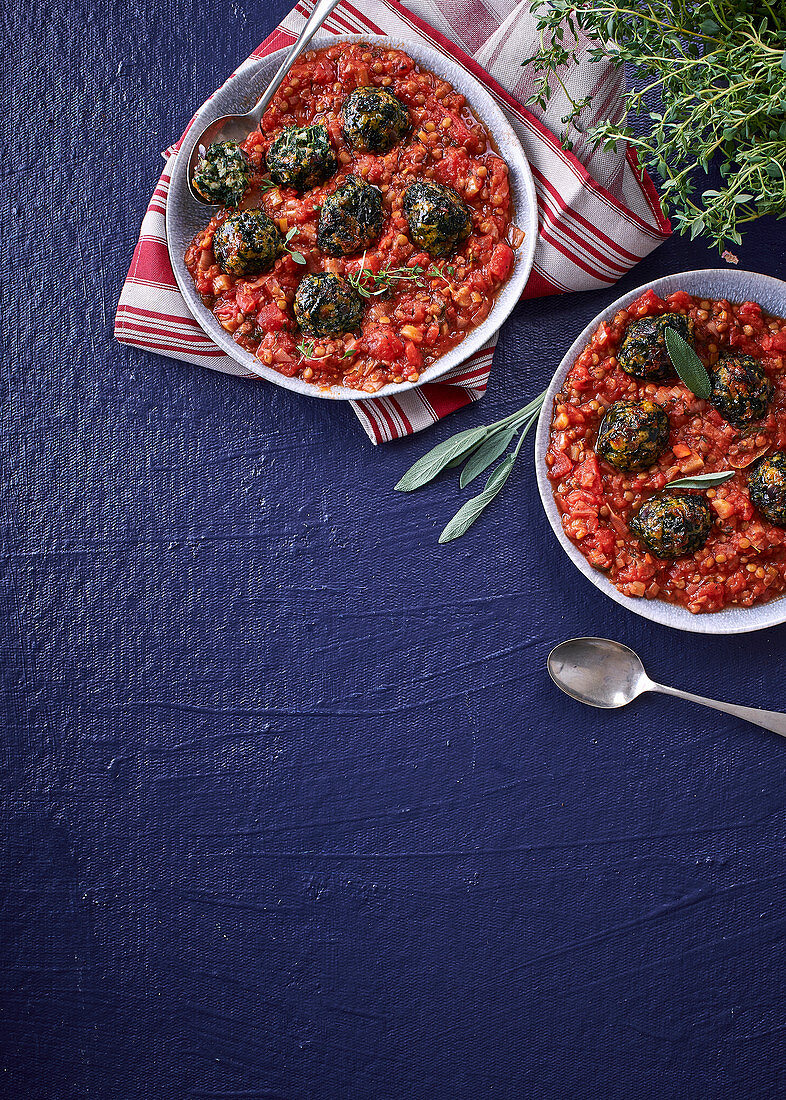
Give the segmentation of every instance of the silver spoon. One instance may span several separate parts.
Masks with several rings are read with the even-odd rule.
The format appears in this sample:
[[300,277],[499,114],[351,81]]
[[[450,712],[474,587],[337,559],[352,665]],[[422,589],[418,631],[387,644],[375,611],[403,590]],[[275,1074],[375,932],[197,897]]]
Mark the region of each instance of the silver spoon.
[[547,666],[551,678],[560,689],[576,700],[595,707],[609,709],[625,706],[644,692],[653,691],[699,703],[714,709],[726,712],[786,737],[786,714],[737,705],[710,699],[654,682],[648,678],[639,656],[625,645],[607,639],[587,637],[565,641],[554,648],[548,656]]
[[317,30],[337,5],[340,0],[318,0],[295,42],[288,51],[281,65],[262,96],[253,109],[244,114],[223,116],[208,125],[201,133],[193,146],[188,166],[188,183],[192,196],[203,205],[217,205],[207,202],[194,188],[192,182],[195,169],[200,156],[200,146],[204,149],[219,141],[232,141],[243,142],[258,126],[268,106],[294,61],[311,40]]

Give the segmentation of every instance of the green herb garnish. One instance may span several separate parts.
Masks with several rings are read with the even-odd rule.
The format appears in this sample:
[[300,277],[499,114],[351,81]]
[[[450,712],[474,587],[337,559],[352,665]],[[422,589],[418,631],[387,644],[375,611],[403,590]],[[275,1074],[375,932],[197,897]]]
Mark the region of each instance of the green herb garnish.
[[485,440],[473,453],[469,458],[460,476],[460,487],[464,488],[483,472],[506,451],[518,429],[516,423],[504,430],[497,432]]
[[678,479],[667,484],[664,489],[682,488],[689,489],[706,489],[720,485],[731,479],[734,475],[736,471],[732,470],[704,474]]
[[310,359],[313,358],[315,347],[314,341],[302,341],[296,344],[296,348],[300,352],[302,357],[306,359]]
[[304,265],[307,262],[303,254],[298,251],[292,249],[288,246],[297,231],[297,227],[293,227],[288,230],[283,243],[284,251],[289,254],[296,263]]
[[671,361],[677,373],[686,386],[698,397],[704,400],[709,400],[712,392],[712,384],[708,373],[695,351],[674,329],[667,327],[664,331],[666,344]]
[[[539,79],[532,101],[543,111],[555,90],[569,97],[561,72],[582,54],[582,60],[633,68],[634,79],[621,104],[620,120],[582,127],[585,109],[593,110],[589,97],[578,102],[569,98],[571,110],[562,118],[569,146],[571,133],[607,149],[633,145],[642,164],[662,177],[662,197],[679,232],[691,237],[704,236],[723,253],[729,241],[740,244],[742,226],[764,215],[786,216],[786,7],[781,0],[648,0],[644,5],[615,0],[530,0],[541,38],[539,51],[522,63],[532,66]],[[711,160],[718,165],[722,185],[702,191],[698,176],[707,175]],[[648,118],[647,132],[633,131],[624,118]],[[584,34],[596,48],[584,51]],[[723,257],[735,263],[737,258],[727,251]]]
[[[445,527],[439,537],[439,543],[443,544],[462,536],[472,525],[491,501],[496,497],[503,487],[507,480],[513,467],[518,451],[518,447],[516,452],[508,456],[491,474],[482,493],[468,500],[458,511]],[[522,433],[521,444],[526,433]]]
[[402,492],[409,492],[428,484],[454,460],[466,457],[480,443],[489,435],[489,427],[481,426],[458,433],[429,451],[410,467],[397,483],[395,489]]
[[545,395],[541,394],[522,409],[496,422],[463,431],[444,441],[423,456],[404,474],[395,487],[398,491],[409,492],[428,484],[443,471],[466,463],[460,478],[460,486],[463,488],[499,459],[517,434],[516,446],[491,473],[482,492],[465,503],[444,528],[439,538],[440,543],[451,541],[464,534],[501,490],[508,478],[528,432],[537,420]]
[[[422,282],[436,278],[440,279],[449,284],[450,280],[434,265],[429,269],[419,266],[392,268],[388,263],[377,274],[364,266],[366,253],[364,251],[360,269],[348,277],[348,281],[362,297],[368,298],[385,294],[400,281]],[[444,270],[450,275],[455,275],[455,267],[448,266]]]

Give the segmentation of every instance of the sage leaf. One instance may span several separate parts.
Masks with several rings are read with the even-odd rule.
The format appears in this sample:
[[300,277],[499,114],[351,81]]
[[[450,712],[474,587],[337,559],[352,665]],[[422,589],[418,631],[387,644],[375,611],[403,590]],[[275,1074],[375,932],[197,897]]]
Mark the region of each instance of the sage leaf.
[[667,484],[664,489],[680,488],[693,489],[705,489],[720,485],[731,479],[734,475],[736,471],[732,470],[704,474],[678,479]]
[[465,455],[487,436],[489,430],[486,426],[480,426],[459,433],[438,445],[420,458],[405,472],[394,488],[402,492],[410,492],[426,484],[432,480],[455,459]]
[[483,491],[466,502],[446,525],[439,537],[439,543],[443,544],[460,537],[467,531],[478,518],[483,511],[502,489],[515,463],[515,455],[509,455],[491,474]]
[[452,460],[446,465],[445,470],[450,470],[460,466],[476,451],[479,446],[483,445],[484,440],[480,439],[468,449]]
[[666,327],[665,332],[665,339],[670,358],[677,373],[686,386],[700,399],[708,400],[712,392],[712,384],[706,369],[693,348],[673,329]]
[[460,476],[460,487],[464,488],[483,472],[504,453],[518,430],[518,425],[514,424],[507,429],[494,433],[479,446],[469,458]]

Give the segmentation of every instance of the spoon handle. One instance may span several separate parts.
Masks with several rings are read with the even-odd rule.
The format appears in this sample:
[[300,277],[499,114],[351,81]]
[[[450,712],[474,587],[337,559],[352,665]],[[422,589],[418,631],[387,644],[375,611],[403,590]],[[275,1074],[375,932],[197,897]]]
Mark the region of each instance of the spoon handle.
[[664,685],[652,682],[651,686],[652,690],[672,696],[698,703],[717,710],[729,713],[749,722],[786,737],[786,714],[777,712],[737,705],[700,696]]
[[312,12],[302,29],[297,39],[289,49],[280,67],[271,81],[262,97],[248,115],[256,122],[260,122],[268,106],[294,61],[303,49],[308,45],[315,33],[337,5],[340,0],[318,0]]

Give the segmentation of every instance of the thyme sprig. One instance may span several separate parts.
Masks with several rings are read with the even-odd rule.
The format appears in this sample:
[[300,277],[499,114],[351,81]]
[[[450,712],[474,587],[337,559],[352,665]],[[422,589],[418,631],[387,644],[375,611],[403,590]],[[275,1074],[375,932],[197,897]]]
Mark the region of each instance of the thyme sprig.
[[[661,176],[663,200],[679,232],[692,237],[705,236],[723,253],[729,243],[742,244],[741,227],[766,214],[782,217],[786,214],[786,10],[782,0],[651,0],[639,5],[612,0],[530,0],[541,38],[541,49],[522,63],[533,65],[540,82],[531,101],[544,111],[556,87],[566,94],[572,107],[562,120],[567,144],[578,132],[608,150],[625,141],[637,150],[641,164]],[[582,31],[596,45],[584,55],[591,62],[610,61],[615,67],[632,66],[637,85],[626,93],[624,104],[628,116],[648,117],[649,133],[636,133],[624,122],[607,121],[583,127],[590,100],[572,100],[559,74],[566,64],[577,61]],[[719,188],[702,187],[702,176],[715,161],[723,182]]]
[[444,528],[439,537],[440,544],[452,541],[465,533],[502,489],[507,481],[527,435],[537,419],[543,404],[545,391],[524,407],[494,423],[465,430],[444,441],[425,454],[407,470],[394,488],[402,492],[411,492],[429,483],[443,471],[463,465],[459,487],[464,488],[494,464],[506,451],[516,437],[515,446],[492,471],[482,492],[466,501]]
[[444,272],[433,265],[427,269],[419,265],[408,267],[392,267],[388,264],[383,266],[377,274],[365,266],[366,253],[364,251],[359,270],[348,277],[348,281],[362,297],[369,298],[386,294],[401,281],[423,282],[436,278],[440,279],[449,285],[450,281],[446,275],[455,275],[455,267],[446,265]]

